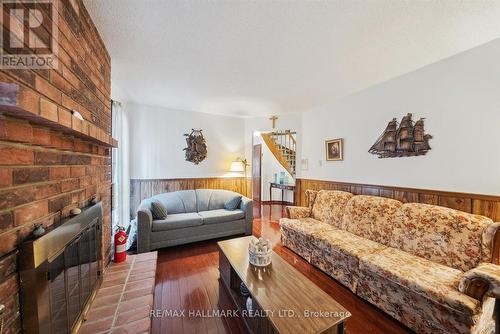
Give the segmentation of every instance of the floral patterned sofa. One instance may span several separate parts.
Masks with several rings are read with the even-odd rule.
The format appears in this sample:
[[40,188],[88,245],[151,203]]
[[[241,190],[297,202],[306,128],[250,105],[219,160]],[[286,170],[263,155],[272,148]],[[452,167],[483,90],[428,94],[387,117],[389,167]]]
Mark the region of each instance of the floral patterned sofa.
[[309,262],[337,280],[361,297],[378,307],[418,333],[493,333],[495,324],[493,317],[495,298],[500,298],[500,267],[498,263],[498,242],[500,238],[500,223],[494,223],[491,219],[439,206],[415,203],[404,204],[396,200],[374,196],[354,195],[347,192],[322,190],[318,192],[307,190],[308,207],[287,207],[289,218],[280,219],[282,244],[296,252]]

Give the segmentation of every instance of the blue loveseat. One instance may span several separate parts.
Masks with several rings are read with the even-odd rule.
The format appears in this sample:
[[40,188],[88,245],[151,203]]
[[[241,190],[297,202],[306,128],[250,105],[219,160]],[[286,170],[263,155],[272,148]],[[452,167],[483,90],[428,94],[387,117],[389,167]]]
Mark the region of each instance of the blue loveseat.
[[[237,234],[252,234],[253,215],[252,200],[243,196],[239,208],[232,210],[224,210],[224,204],[234,198],[242,195],[232,191],[211,189],[197,189],[163,193],[142,201],[138,209],[137,216],[138,243],[137,247],[138,253],[146,252],[160,248]],[[167,217],[162,220],[154,220],[151,210],[151,200],[159,200],[167,208]]]

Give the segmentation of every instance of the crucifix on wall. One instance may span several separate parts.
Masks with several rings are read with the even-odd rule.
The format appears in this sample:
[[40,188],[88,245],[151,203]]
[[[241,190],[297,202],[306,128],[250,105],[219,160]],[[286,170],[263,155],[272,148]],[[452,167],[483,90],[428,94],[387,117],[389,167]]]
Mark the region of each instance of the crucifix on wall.
[[276,121],[278,118],[278,117],[274,115],[270,118],[268,119],[272,121],[272,127],[273,129],[277,126],[274,125],[276,125]]

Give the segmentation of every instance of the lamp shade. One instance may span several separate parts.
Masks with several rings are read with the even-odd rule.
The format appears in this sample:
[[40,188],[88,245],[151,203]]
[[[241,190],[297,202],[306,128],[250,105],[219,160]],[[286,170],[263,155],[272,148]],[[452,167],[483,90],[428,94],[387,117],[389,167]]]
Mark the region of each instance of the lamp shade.
[[240,161],[232,161],[230,167],[230,172],[244,172],[244,167],[242,162]]

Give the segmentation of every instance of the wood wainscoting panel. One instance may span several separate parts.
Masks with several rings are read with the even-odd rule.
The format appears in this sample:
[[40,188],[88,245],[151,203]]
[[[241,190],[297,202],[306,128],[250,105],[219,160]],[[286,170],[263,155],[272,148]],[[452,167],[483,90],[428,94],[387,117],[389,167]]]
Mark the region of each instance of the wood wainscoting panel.
[[252,193],[251,186],[251,179],[247,177],[247,185],[245,190],[245,179],[242,177],[231,177],[227,178],[221,177],[212,177],[210,178],[187,178],[165,179],[131,179],[130,184],[130,211],[131,219],[135,218],[137,209],[142,200],[158,194],[182,190],[201,189],[223,189],[237,192],[250,198]]
[[500,221],[500,201],[493,201],[477,199],[472,199],[472,213],[486,216],[491,217],[496,217],[496,221]]
[[418,193],[410,191],[393,190],[393,198],[400,201],[404,203],[409,203],[418,202],[419,198]]
[[424,194],[420,193],[419,195],[418,202],[421,203],[429,204],[434,205],[439,205],[439,197],[438,195],[430,194]]
[[500,221],[500,196],[452,192],[432,190],[397,187],[341,182],[298,178],[296,182],[295,205],[306,206],[306,200],[305,192],[307,189],[316,190],[336,190],[347,191],[357,195],[372,195],[386,197],[396,199],[405,203],[414,202],[438,205],[489,217],[495,221]]
[[461,196],[439,196],[438,205],[448,207],[462,211],[472,213],[472,200],[471,195],[467,196],[463,196],[459,195]]

